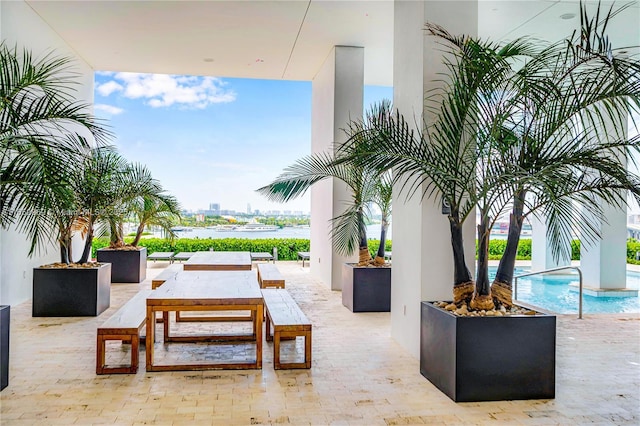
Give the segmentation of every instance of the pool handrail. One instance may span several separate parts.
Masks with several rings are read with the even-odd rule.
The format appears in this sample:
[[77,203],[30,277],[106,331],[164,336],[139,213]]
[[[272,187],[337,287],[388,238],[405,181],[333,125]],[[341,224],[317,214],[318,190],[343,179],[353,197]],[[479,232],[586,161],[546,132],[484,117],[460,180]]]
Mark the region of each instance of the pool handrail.
[[583,280],[582,273],[579,267],[573,266],[564,266],[562,267],[558,267],[545,270],[527,273],[514,276],[514,300],[517,301],[518,278],[535,275],[548,273],[563,270],[571,269],[577,271],[579,276],[579,313],[578,320],[583,318],[582,311],[583,313]]

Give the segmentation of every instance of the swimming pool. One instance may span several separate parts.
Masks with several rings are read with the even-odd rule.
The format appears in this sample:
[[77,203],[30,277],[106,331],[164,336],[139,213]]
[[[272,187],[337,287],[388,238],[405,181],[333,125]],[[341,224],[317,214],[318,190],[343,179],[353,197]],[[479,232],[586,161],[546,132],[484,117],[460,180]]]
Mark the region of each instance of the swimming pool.
[[[579,294],[577,289],[570,289],[570,284],[578,285],[578,277],[576,273],[569,275],[556,275],[548,274],[519,278],[518,283],[518,300],[559,314],[578,314]],[[596,297],[583,294],[583,314],[606,313],[640,313],[640,297]],[[627,287],[635,289],[640,288],[640,273],[627,271]],[[529,272],[529,269],[516,268],[514,276]],[[496,267],[490,267],[489,272],[491,281],[495,275]]]

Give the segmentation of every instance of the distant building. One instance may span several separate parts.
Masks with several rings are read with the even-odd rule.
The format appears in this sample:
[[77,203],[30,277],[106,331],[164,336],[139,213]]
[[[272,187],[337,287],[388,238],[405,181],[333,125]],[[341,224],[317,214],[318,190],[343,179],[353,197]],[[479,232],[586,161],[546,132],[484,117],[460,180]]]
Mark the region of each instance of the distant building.
[[209,206],[209,211],[210,211],[212,216],[216,216],[220,215],[220,204],[218,203],[211,203]]
[[248,202],[247,204],[247,209],[246,211],[248,215],[251,215],[252,213],[251,206]]
[[205,218],[205,214],[199,213],[201,214],[196,214],[195,217],[196,222],[204,222]]

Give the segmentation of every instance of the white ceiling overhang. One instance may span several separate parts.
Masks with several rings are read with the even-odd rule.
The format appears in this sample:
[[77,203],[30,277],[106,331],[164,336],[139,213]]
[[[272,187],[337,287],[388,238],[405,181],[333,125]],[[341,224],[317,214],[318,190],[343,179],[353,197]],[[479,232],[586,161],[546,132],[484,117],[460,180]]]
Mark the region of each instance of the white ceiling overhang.
[[[295,1],[46,1],[26,0],[28,4],[95,70],[297,80],[312,80],[334,45],[361,46],[365,48],[365,84],[392,85],[393,54],[393,1],[331,1],[327,0]],[[563,14],[578,12],[578,1],[515,0],[511,1],[479,1],[479,31],[481,36],[498,40],[526,34],[550,40],[557,40],[565,36],[580,23],[578,18],[562,19]],[[633,5],[618,17],[610,29],[611,39],[618,45],[640,45],[640,9],[636,0]]]

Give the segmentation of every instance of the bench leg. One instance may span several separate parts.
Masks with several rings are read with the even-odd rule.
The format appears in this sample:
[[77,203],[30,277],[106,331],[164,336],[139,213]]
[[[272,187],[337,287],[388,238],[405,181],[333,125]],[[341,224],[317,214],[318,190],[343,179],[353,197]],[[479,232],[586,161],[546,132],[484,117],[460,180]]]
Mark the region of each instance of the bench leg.
[[281,369],[280,358],[280,332],[275,330],[274,331],[273,337],[274,347],[274,369],[277,370]]
[[[137,372],[139,364],[139,331],[138,333],[129,335],[117,335],[99,334],[97,337],[96,374],[100,375],[107,374],[134,374]],[[131,343],[131,364],[128,366],[106,367],[105,363],[106,359],[106,340],[119,340],[123,343]]]
[[139,363],[139,334],[137,334],[131,338],[131,366],[130,373],[134,374],[138,371]]
[[312,354],[312,343],[311,330],[307,331],[304,336],[305,340],[305,364],[306,368],[311,368]]
[[97,334],[97,345],[96,374],[100,375],[105,373],[103,373],[105,363],[105,353],[106,347],[105,340],[103,335]]
[[[285,331],[283,332],[274,330],[274,335],[273,339],[274,343],[274,370],[285,369],[298,369],[311,368],[312,356],[312,347],[311,330]],[[290,339],[296,339],[297,335],[305,338],[305,349],[304,362],[281,363],[280,358],[280,344],[281,340]]]

